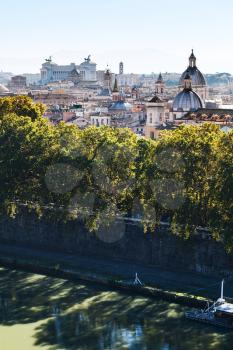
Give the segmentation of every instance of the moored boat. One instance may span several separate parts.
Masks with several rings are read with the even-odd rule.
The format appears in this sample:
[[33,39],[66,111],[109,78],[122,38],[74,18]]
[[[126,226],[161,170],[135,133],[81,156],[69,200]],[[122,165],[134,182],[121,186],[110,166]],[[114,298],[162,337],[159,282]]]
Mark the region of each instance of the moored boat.
[[185,313],[186,318],[197,321],[213,325],[230,329],[233,329],[233,304],[228,302],[224,299],[224,279],[221,284],[221,295],[219,299],[211,305],[207,304],[207,306],[205,310],[201,310],[189,311]]

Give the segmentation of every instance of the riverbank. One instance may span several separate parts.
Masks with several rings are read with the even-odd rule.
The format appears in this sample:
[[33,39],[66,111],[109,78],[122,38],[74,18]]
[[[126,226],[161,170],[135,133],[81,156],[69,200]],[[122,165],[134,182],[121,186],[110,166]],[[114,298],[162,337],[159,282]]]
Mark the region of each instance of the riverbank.
[[[112,289],[122,290],[128,293],[135,293],[139,295],[148,296],[162,299],[167,301],[195,307],[202,307],[206,305],[207,300],[214,299],[218,296],[219,282],[210,277],[193,274],[187,274],[179,272],[161,270],[161,268],[149,267],[145,267],[135,264],[131,264],[119,261],[109,261],[78,256],[73,254],[65,254],[57,253],[7,245],[0,245],[0,265],[40,274],[91,283],[97,283],[101,285],[107,286]],[[144,286],[135,286],[133,283],[136,271]]]
[[[227,254],[222,243],[214,241],[204,232],[200,232],[189,239],[185,239],[171,233],[167,225],[162,225],[157,228],[156,232],[149,232],[145,234],[140,221],[127,220],[118,226],[117,232],[113,229],[112,233],[114,237],[109,238],[109,233],[105,232],[108,236],[100,236],[105,233],[96,233],[88,231],[84,223],[79,220],[73,220],[65,222],[54,220],[47,217],[38,218],[35,214],[28,212],[26,208],[14,218],[6,216],[1,217],[0,224],[0,244],[5,244],[45,251],[88,258],[87,265],[83,267],[86,269],[89,264],[89,258],[95,259],[99,262],[103,261],[105,266],[109,261],[121,261],[126,267],[136,263],[139,266],[153,266],[159,275],[160,270],[169,271],[179,271],[179,275],[185,274],[184,281],[179,281],[178,287],[189,284],[189,277],[198,274],[216,278],[216,280],[233,277],[233,254]],[[130,270],[130,278],[135,274],[135,270]],[[210,283],[205,281],[204,287]],[[197,288],[200,282],[197,279]],[[171,278],[174,282],[177,278]],[[171,280],[170,275],[167,280]]]
[[229,350],[233,341],[232,333],[221,329],[188,320],[184,317],[184,313],[190,308],[178,304],[115,290],[107,286],[101,286],[97,284],[56,278],[0,267],[0,329],[1,349],[14,350],[22,349],[27,350],[43,350],[73,349],[77,350],[130,349],[154,349],[158,350],[171,349],[194,350]]

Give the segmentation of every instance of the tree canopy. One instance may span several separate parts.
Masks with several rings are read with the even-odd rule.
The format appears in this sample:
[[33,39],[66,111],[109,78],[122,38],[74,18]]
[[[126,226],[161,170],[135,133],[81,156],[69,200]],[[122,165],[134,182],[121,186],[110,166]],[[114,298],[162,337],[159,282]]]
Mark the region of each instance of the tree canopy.
[[45,105],[44,105],[40,103],[34,103],[32,99],[30,97],[26,96],[17,96],[13,97],[8,97],[0,98],[0,117],[4,116],[8,114],[14,113],[19,116],[25,116],[29,117],[33,120],[42,117],[45,111]]
[[29,97],[0,98],[0,209],[2,215],[16,215],[21,206],[25,205],[39,215],[46,215],[61,220],[83,219],[90,229],[97,230],[101,225],[117,218],[132,217],[141,219],[146,232],[149,228],[154,230],[163,219],[169,221],[173,232],[186,238],[194,234],[199,227],[207,228],[214,239],[222,240],[230,251],[233,246],[233,202],[233,132],[222,133],[216,125],[208,123],[198,126],[181,126],[174,131],[163,133],[160,139],[156,141],[139,138],[128,129],[105,127],[90,127],[83,130],[61,123],[55,127],[42,117],[45,108],[40,104],[35,104]]

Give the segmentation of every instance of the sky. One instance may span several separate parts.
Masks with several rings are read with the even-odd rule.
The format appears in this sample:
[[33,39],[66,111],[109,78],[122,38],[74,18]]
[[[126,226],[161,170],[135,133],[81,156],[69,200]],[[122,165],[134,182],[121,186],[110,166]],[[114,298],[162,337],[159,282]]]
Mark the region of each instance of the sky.
[[181,72],[186,68],[192,47],[198,59],[198,67],[205,73],[226,72],[233,73],[233,47],[232,43],[233,23],[233,0],[85,0],[9,0],[5,1],[0,0],[1,17],[0,24],[1,42],[0,61],[0,70],[16,73],[35,73],[39,71],[44,59],[51,55],[54,61],[59,64],[68,64],[72,62],[79,64],[90,54],[93,61],[97,62],[97,69],[104,69],[108,64],[113,72],[118,72],[118,63],[123,60],[126,73],[177,72]]

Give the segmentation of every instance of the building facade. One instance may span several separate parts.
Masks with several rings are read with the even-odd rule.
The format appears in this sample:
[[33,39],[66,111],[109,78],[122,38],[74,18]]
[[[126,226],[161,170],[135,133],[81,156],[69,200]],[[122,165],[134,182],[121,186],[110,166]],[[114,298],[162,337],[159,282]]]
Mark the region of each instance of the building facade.
[[132,87],[139,84],[139,75],[135,74],[131,73],[133,74],[119,74],[117,78],[118,80],[118,85],[121,86],[128,86]]
[[59,65],[53,62],[51,58],[45,60],[45,63],[42,64],[41,73],[41,85],[45,85],[52,82],[68,80],[74,81],[76,83],[80,82],[78,81],[96,82],[97,78],[96,71],[96,63],[92,62],[89,55],[79,66],[74,63],[67,65]]
[[16,91],[23,89],[26,89],[27,85],[26,77],[25,76],[17,75],[18,76],[13,76],[10,81],[8,85],[11,90],[13,91],[17,90]]
[[105,125],[106,126],[111,126],[111,116],[107,114],[103,114],[99,112],[100,113],[95,113],[91,114],[90,118],[91,120],[91,125],[97,126],[97,127]]

